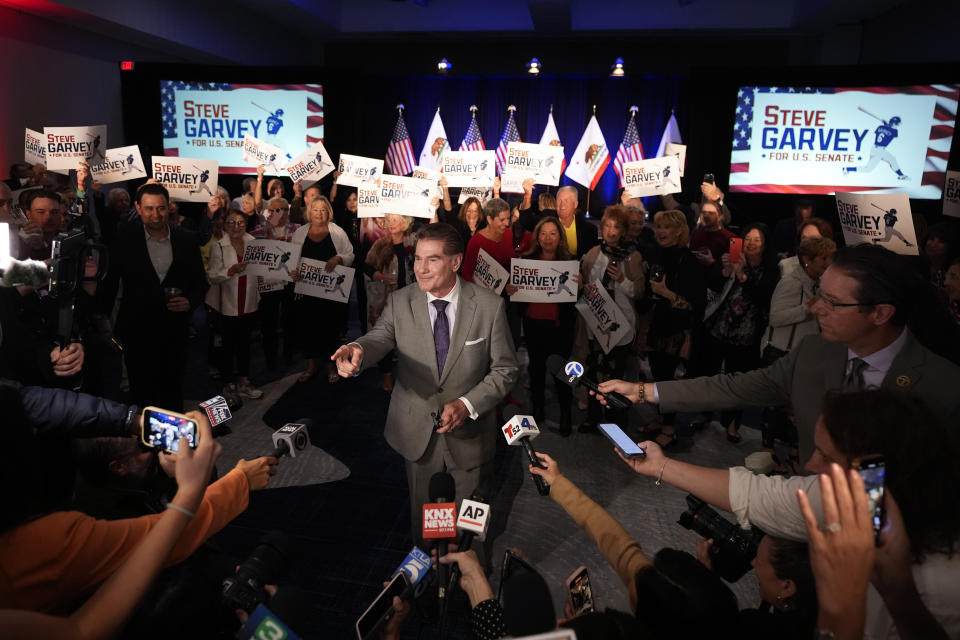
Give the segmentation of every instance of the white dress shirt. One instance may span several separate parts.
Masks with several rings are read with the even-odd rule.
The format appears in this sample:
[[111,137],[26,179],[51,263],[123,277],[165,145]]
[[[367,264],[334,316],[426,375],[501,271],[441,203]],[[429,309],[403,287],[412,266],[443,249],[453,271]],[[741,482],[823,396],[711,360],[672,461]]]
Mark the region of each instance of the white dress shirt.
[[160,282],[163,282],[173,262],[173,257],[170,228],[166,227],[166,235],[162,238],[156,238],[151,235],[145,226],[144,231],[147,249],[151,262]]
[[848,357],[845,374],[849,373],[852,359],[859,358],[868,364],[863,370],[864,388],[879,388],[897,354],[901,351],[906,340],[908,331],[905,327],[898,337],[889,345],[869,355],[861,356],[848,349]]

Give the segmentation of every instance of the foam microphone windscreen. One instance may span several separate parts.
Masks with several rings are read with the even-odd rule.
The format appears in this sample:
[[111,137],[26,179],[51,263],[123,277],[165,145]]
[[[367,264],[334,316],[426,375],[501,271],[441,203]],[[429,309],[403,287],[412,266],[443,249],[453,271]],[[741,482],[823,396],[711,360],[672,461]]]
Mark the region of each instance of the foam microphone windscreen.
[[437,472],[430,478],[429,485],[429,495],[432,502],[441,502],[452,501],[455,496],[455,482],[452,476],[446,472]]

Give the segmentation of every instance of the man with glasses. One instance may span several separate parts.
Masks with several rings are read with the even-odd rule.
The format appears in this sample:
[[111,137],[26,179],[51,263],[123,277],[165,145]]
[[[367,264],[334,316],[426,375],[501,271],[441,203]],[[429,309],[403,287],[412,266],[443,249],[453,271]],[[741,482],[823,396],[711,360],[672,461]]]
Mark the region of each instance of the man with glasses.
[[[905,326],[922,282],[903,257],[879,246],[863,244],[839,250],[821,279],[819,294],[810,304],[822,333],[806,336],[799,345],[769,367],[743,374],[724,374],[684,381],[637,383],[613,380],[598,384],[601,392],[619,391],[635,402],[659,402],[661,411],[707,411],[754,406],[792,405],[800,439],[800,453],[804,461],[813,453],[813,430],[827,390],[860,390],[870,388],[900,389],[916,395],[954,426],[960,425],[960,395],[956,392],[960,379],[960,368],[924,347]],[[910,425],[903,425],[908,438]]]

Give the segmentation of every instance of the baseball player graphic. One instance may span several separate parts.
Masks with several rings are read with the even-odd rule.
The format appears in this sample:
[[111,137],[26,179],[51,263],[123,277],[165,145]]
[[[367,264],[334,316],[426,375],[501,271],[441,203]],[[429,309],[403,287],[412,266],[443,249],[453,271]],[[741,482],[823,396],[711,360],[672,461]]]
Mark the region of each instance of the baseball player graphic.
[[567,282],[570,278],[570,271],[561,271],[551,268],[555,273],[559,274],[557,287],[556,291],[547,293],[548,296],[553,295],[559,295],[562,291],[566,291],[570,295],[575,297],[576,293],[570,290],[566,285]]
[[887,122],[860,107],[861,111],[878,119],[882,123],[874,130],[875,140],[867,164],[861,167],[843,167],[844,176],[855,172],[871,172],[881,160],[886,162],[896,174],[899,181],[904,181],[910,178],[902,172],[896,158],[887,150],[890,143],[894,141],[899,134],[898,130],[901,123],[901,117],[893,116]]
[[885,210],[874,203],[870,204],[884,212],[884,220],[886,232],[884,239],[875,238],[871,239],[874,244],[881,243],[889,243],[893,237],[899,238],[906,246],[910,247],[914,246],[902,234],[893,227],[898,221],[896,208]]
[[[106,158],[102,149],[100,149],[101,140],[101,136],[98,135],[93,138],[91,151],[86,160],[90,164],[94,164],[94,158],[99,156],[102,162],[106,162]],[[88,133],[88,137],[90,137]]]
[[275,271],[284,270],[288,275],[292,275],[290,273],[288,264],[287,264],[291,257],[291,252],[287,251],[280,256],[279,263],[277,267],[270,267],[269,270],[272,271],[277,270]]
[[202,170],[194,165],[194,168],[201,172],[199,176],[199,184],[197,189],[189,191],[190,196],[205,190],[209,195],[213,195],[207,183],[210,175],[209,169],[202,169]]
[[669,167],[665,166],[662,170],[663,180],[663,187],[671,186],[679,191],[680,186],[676,181],[676,177],[671,177],[672,173]]
[[318,166],[317,171],[323,171],[326,166],[333,166],[328,163],[326,163],[321,152],[317,152],[315,160],[316,160]]
[[271,168],[274,170],[270,173],[274,175],[279,174],[279,170],[276,165],[277,154],[273,153],[268,156],[266,162],[264,163],[264,167],[265,173],[267,168]]
[[620,324],[616,322],[611,322],[604,328],[598,328],[598,332],[604,336],[607,349],[609,349],[610,345],[610,341],[612,337],[612,334],[616,333],[620,329]]
[[126,168],[122,171],[121,175],[124,175],[132,171],[136,170],[140,172],[145,174],[145,171],[140,167],[136,166],[136,162],[134,154],[129,154],[126,159],[125,164]]
[[346,278],[345,274],[339,274],[336,279],[334,286],[335,288],[331,290],[339,293],[343,298],[348,298],[348,294],[343,291],[342,287]]

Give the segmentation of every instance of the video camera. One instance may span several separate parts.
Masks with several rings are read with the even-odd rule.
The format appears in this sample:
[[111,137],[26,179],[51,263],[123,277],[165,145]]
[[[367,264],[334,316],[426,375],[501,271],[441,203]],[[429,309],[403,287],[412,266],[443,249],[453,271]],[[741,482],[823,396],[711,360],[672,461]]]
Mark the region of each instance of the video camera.
[[237,566],[235,573],[222,581],[221,601],[226,608],[231,611],[239,609],[252,613],[257,606],[266,600],[267,594],[264,587],[268,584],[276,584],[280,575],[286,566],[288,541],[285,535],[276,530],[265,535],[249,557]]
[[85,266],[88,257],[92,257],[97,263],[97,274],[92,279],[101,280],[105,277],[107,270],[107,252],[105,247],[88,238],[86,231],[80,228],[75,228],[57,234],[52,243],[51,251],[49,292],[51,300],[57,301],[57,335],[62,347],[76,338],[73,317],[74,313],[75,295],[78,286],[84,278]]
[[757,553],[759,543],[764,534],[756,529],[746,530],[728,521],[706,503],[692,495],[688,494],[686,500],[688,510],[680,514],[678,524],[695,532],[705,538],[713,540],[715,552],[712,563],[714,571],[725,580],[732,583],[738,580],[751,569],[751,563]]

